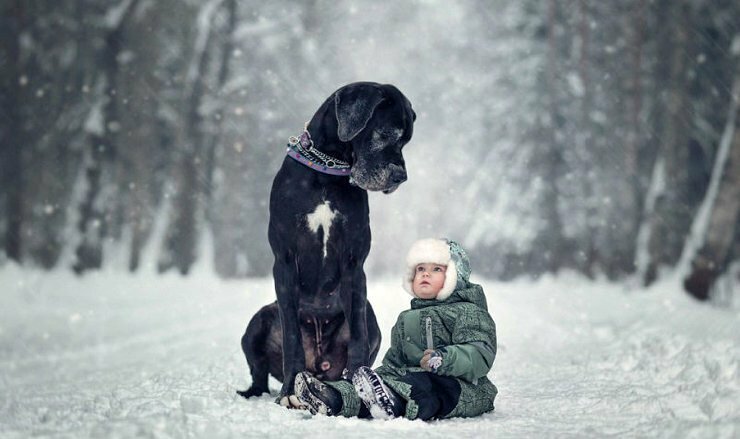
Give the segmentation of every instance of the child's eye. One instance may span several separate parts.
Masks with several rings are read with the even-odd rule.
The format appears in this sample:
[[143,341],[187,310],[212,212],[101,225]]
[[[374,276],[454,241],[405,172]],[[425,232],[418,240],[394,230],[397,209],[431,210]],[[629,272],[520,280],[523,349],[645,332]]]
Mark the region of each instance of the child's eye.
[[442,271],[442,268],[440,267],[434,267],[434,271],[438,272]]
[[420,266],[419,265],[416,269],[417,272],[421,272],[424,271],[424,267]]

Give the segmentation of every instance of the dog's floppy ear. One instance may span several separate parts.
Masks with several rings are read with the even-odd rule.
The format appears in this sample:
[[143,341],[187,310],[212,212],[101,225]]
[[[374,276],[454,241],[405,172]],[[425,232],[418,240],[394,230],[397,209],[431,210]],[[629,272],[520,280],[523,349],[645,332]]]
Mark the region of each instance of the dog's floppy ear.
[[373,113],[378,104],[384,99],[383,93],[379,87],[371,84],[354,84],[338,90],[335,94],[335,111],[338,124],[338,128],[337,133],[340,140],[346,142],[351,140],[365,128]]

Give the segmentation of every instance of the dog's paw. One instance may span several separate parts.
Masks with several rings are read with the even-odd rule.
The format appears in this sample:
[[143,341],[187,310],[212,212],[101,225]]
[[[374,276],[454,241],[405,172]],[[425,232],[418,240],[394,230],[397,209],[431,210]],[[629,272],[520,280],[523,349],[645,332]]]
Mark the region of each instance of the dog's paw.
[[301,409],[305,410],[306,406],[294,395],[288,395],[284,396],[280,396],[275,402],[280,405],[286,408],[291,409]]
[[289,408],[290,406],[289,397],[287,396],[280,396],[276,401],[276,403],[284,407]]
[[249,398],[255,396],[259,396],[263,394],[264,393],[270,393],[265,389],[260,388],[256,388],[253,386],[246,390],[237,390],[236,393],[245,398]]
[[290,395],[288,398],[291,408],[301,409],[305,410],[307,408],[305,404],[304,404],[294,395]]

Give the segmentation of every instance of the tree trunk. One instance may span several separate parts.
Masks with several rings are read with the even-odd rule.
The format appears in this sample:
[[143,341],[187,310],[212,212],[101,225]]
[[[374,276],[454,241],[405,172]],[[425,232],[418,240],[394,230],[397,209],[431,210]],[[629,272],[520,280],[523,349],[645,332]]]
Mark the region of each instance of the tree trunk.
[[135,21],[129,21],[124,30],[127,36],[126,51],[137,55],[120,64],[119,76],[126,79],[119,82],[119,96],[124,97],[119,117],[121,129],[120,143],[126,147],[119,150],[118,168],[124,170],[118,174],[121,199],[128,201],[119,203],[117,207],[123,210],[122,214],[124,223],[130,234],[128,242],[122,241],[120,246],[127,246],[122,253],[127,257],[126,265],[129,271],[136,271],[140,265],[141,252],[152,231],[155,213],[157,209],[156,195],[162,191],[162,183],[156,179],[157,157],[161,149],[157,137],[159,125],[156,116],[160,102],[156,95],[152,96],[152,90],[162,93],[162,77],[156,74],[158,58],[169,49],[171,42],[158,38],[152,39],[149,30],[157,26],[166,26],[168,10],[164,4],[162,8],[155,8]]
[[544,269],[549,272],[555,272],[563,266],[564,249],[563,226],[559,211],[559,192],[558,183],[563,172],[564,162],[561,150],[562,145],[557,134],[563,123],[563,117],[560,110],[558,94],[557,75],[559,68],[557,61],[561,55],[559,51],[557,31],[559,24],[558,6],[556,0],[550,0],[548,10],[548,62],[546,76],[547,102],[549,115],[548,122],[544,128],[545,152],[542,163],[545,185],[543,205],[544,214],[547,218],[548,228],[541,240],[543,256]]
[[204,165],[205,171],[205,180],[203,184],[205,215],[206,227],[213,227],[213,216],[211,215],[213,198],[213,178],[216,167],[218,148],[223,139],[222,132],[223,121],[226,117],[226,99],[224,87],[230,75],[230,63],[235,46],[234,35],[238,20],[237,0],[225,0],[224,8],[227,15],[226,22],[226,27],[223,31],[224,39],[221,50],[221,56],[216,85],[218,103],[218,108],[214,111],[213,126],[206,148]]
[[[579,14],[578,32],[580,47],[578,70],[584,93],[581,97],[580,120],[580,132],[576,136],[576,146],[579,153],[584,155],[583,161],[589,163],[592,159],[591,150],[593,125],[590,117],[593,107],[593,95],[589,72],[590,66],[589,46],[590,42],[590,22],[591,18],[586,0],[578,0]],[[596,267],[600,261],[596,242],[597,231],[592,220],[597,214],[592,203],[587,202],[586,211],[586,230],[582,231],[584,237],[580,254],[580,269],[590,278],[594,278]],[[593,196],[593,186],[587,183],[583,189],[583,200],[590,200]]]
[[197,257],[197,248],[199,232],[198,227],[204,222],[204,199],[207,174],[204,170],[204,164],[209,158],[204,146],[206,140],[203,117],[201,113],[201,106],[207,92],[206,71],[211,58],[210,47],[214,35],[209,25],[221,0],[215,0],[204,5],[198,17],[198,29],[186,85],[186,102],[185,125],[178,133],[178,144],[182,145],[180,161],[175,171],[176,193],[173,205],[172,221],[167,233],[164,252],[159,264],[159,271],[165,271],[174,267],[182,274],[188,274]]
[[657,172],[653,175],[663,175],[665,179],[662,192],[658,194],[655,203],[655,209],[650,218],[645,219],[649,222],[650,235],[647,242],[649,258],[643,279],[645,285],[652,283],[657,277],[658,266],[675,264],[679,259],[684,239],[689,229],[692,210],[689,194],[688,156],[691,125],[691,103],[688,97],[686,74],[686,62],[690,56],[688,32],[689,28],[688,6],[681,1],[670,4],[666,20],[671,36],[671,47],[667,96],[662,109],[666,116],[660,135],[659,142],[658,163],[664,166],[663,172]]
[[[642,109],[643,90],[642,83],[643,48],[645,36],[645,17],[646,11],[645,0],[637,0],[632,10],[625,16],[629,19],[625,25],[631,32],[631,70],[627,94],[628,127],[625,140],[624,164],[626,187],[621,196],[621,202],[626,214],[623,220],[629,224],[623,228],[626,237],[637,236],[640,225],[640,213],[642,208],[639,161],[639,152],[643,134],[641,113]],[[630,241],[625,238],[625,246],[619,246],[625,250],[621,254],[619,260],[620,269],[630,273],[635,272],[636,266],[635,249],[637,245],[636,241],[632,241],[628,251],[626,244]]]
[[[0,130],[0,177],[5,198],[6,226],[3,245],[7,258],[22,263],[22,238],[24,182],[22,156],[25,134],[24,124],[20,113],[22,109],[21,88],[19,84],[22,67],[20,63],[20,37],[26,26],[26,15],[23,0],[17,0],[11,5],[6,7],[8,24],[0,32],[0,39],[3,43],[5,56],[0,56],[0,66],[4,72],[0,76],[0,82],[3,92],[0,92],[0,119],[6,119],[5,128]],[[3,57],[6,61],[2,62]]]
[[[726,144],[720,146],[717,159],[712,182],[706,196],[712,198],[716,195],[716,199],[704,201],[710,205],[708,222],[703,244],[691,262],[691,272],[684,281],[684,287],[687,292],[699,300],[709,300],[713,284],[726,268],[728,264],[728,257],[733,244],[733,238],[738,233],[736,229],[740,216],[740,119],[737,114],[740,97],[740,67],[737,68],[731,99],[732,100],[730,116],[725,135]],[[718,184],[716,191],[712,187]]]
[[109,213],[108,200],[101,200],[102,187],[110,179],[103,176],[111,172],[112,163],[115,153],[113,139],[110,134],[106,134],[105,121],[110,120],[114,111],[112,107],[114,104],[111,92],[113,88],[108,86],[111,77],[101,78],[104,96],[103,113],[103,132],[91,134],[89,138],[89,150],[86,162],[86,193],[80,206],[78,229],[82,239],[75,252],[76,260],[73,266],[74,271],[78,274],[90,269],[101,268],[103,256],[103,240],[106,234],[106,219]]
[[122,49],[123,31],[126,22],[139,0],[130,0],[120,19],[106,35],[105,44],[102,48],[101,65],[102,75],[99,79],[98,90],[102,100],[100,109],[102,121],[89,138],[89,153],[86,173],[87,181],[87,192],[80,207],[80,214],[78,226],[82,239],[76,250],[76,261],[73,267],[75,272],[80,273],[89,269],[102,267],[103,259],[103,245],[113,218],[116,213],[113,204],[117,201],[114,193],[106,192],[115,189],[114,184],[117,180],[115,174],[115,164],[118,132],[120,128],[117,105],[117,86],[119,73],[118,58]]

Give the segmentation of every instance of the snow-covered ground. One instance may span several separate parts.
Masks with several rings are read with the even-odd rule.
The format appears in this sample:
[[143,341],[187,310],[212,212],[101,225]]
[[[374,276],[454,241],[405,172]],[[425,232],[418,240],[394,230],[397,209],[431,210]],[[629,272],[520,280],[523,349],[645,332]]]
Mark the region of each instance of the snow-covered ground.
[[[63,272],[47,273],[7,266],[0,268],[0,437],[58,436],[67,437],[273,437],[477,437],[740,437],[740,313],[694,303],[670,279],[646,291],[627,291],[623,286],[565,276],[532,282],[501,283],[477,279],[486,290],[492,314],[498,325],[499,353],[490,376],[500,389],[495,411],[478,418],[429,422],[398,420],[389,421],[318,417],[278,407],[269,396],[245,401],[233,392],[250,384],[239,341],[247,321],[259,307],[273,300],[272,280],[224,281],[208,276],[133,276],[112,272],[93,273],[82,278]],[[370,281],[369,294],[385,336],[381,354],[387,346],[387,335],[398,312],[408,306],[408,297],[396,280]],[[270,382],[276,392],[278,381]]]

